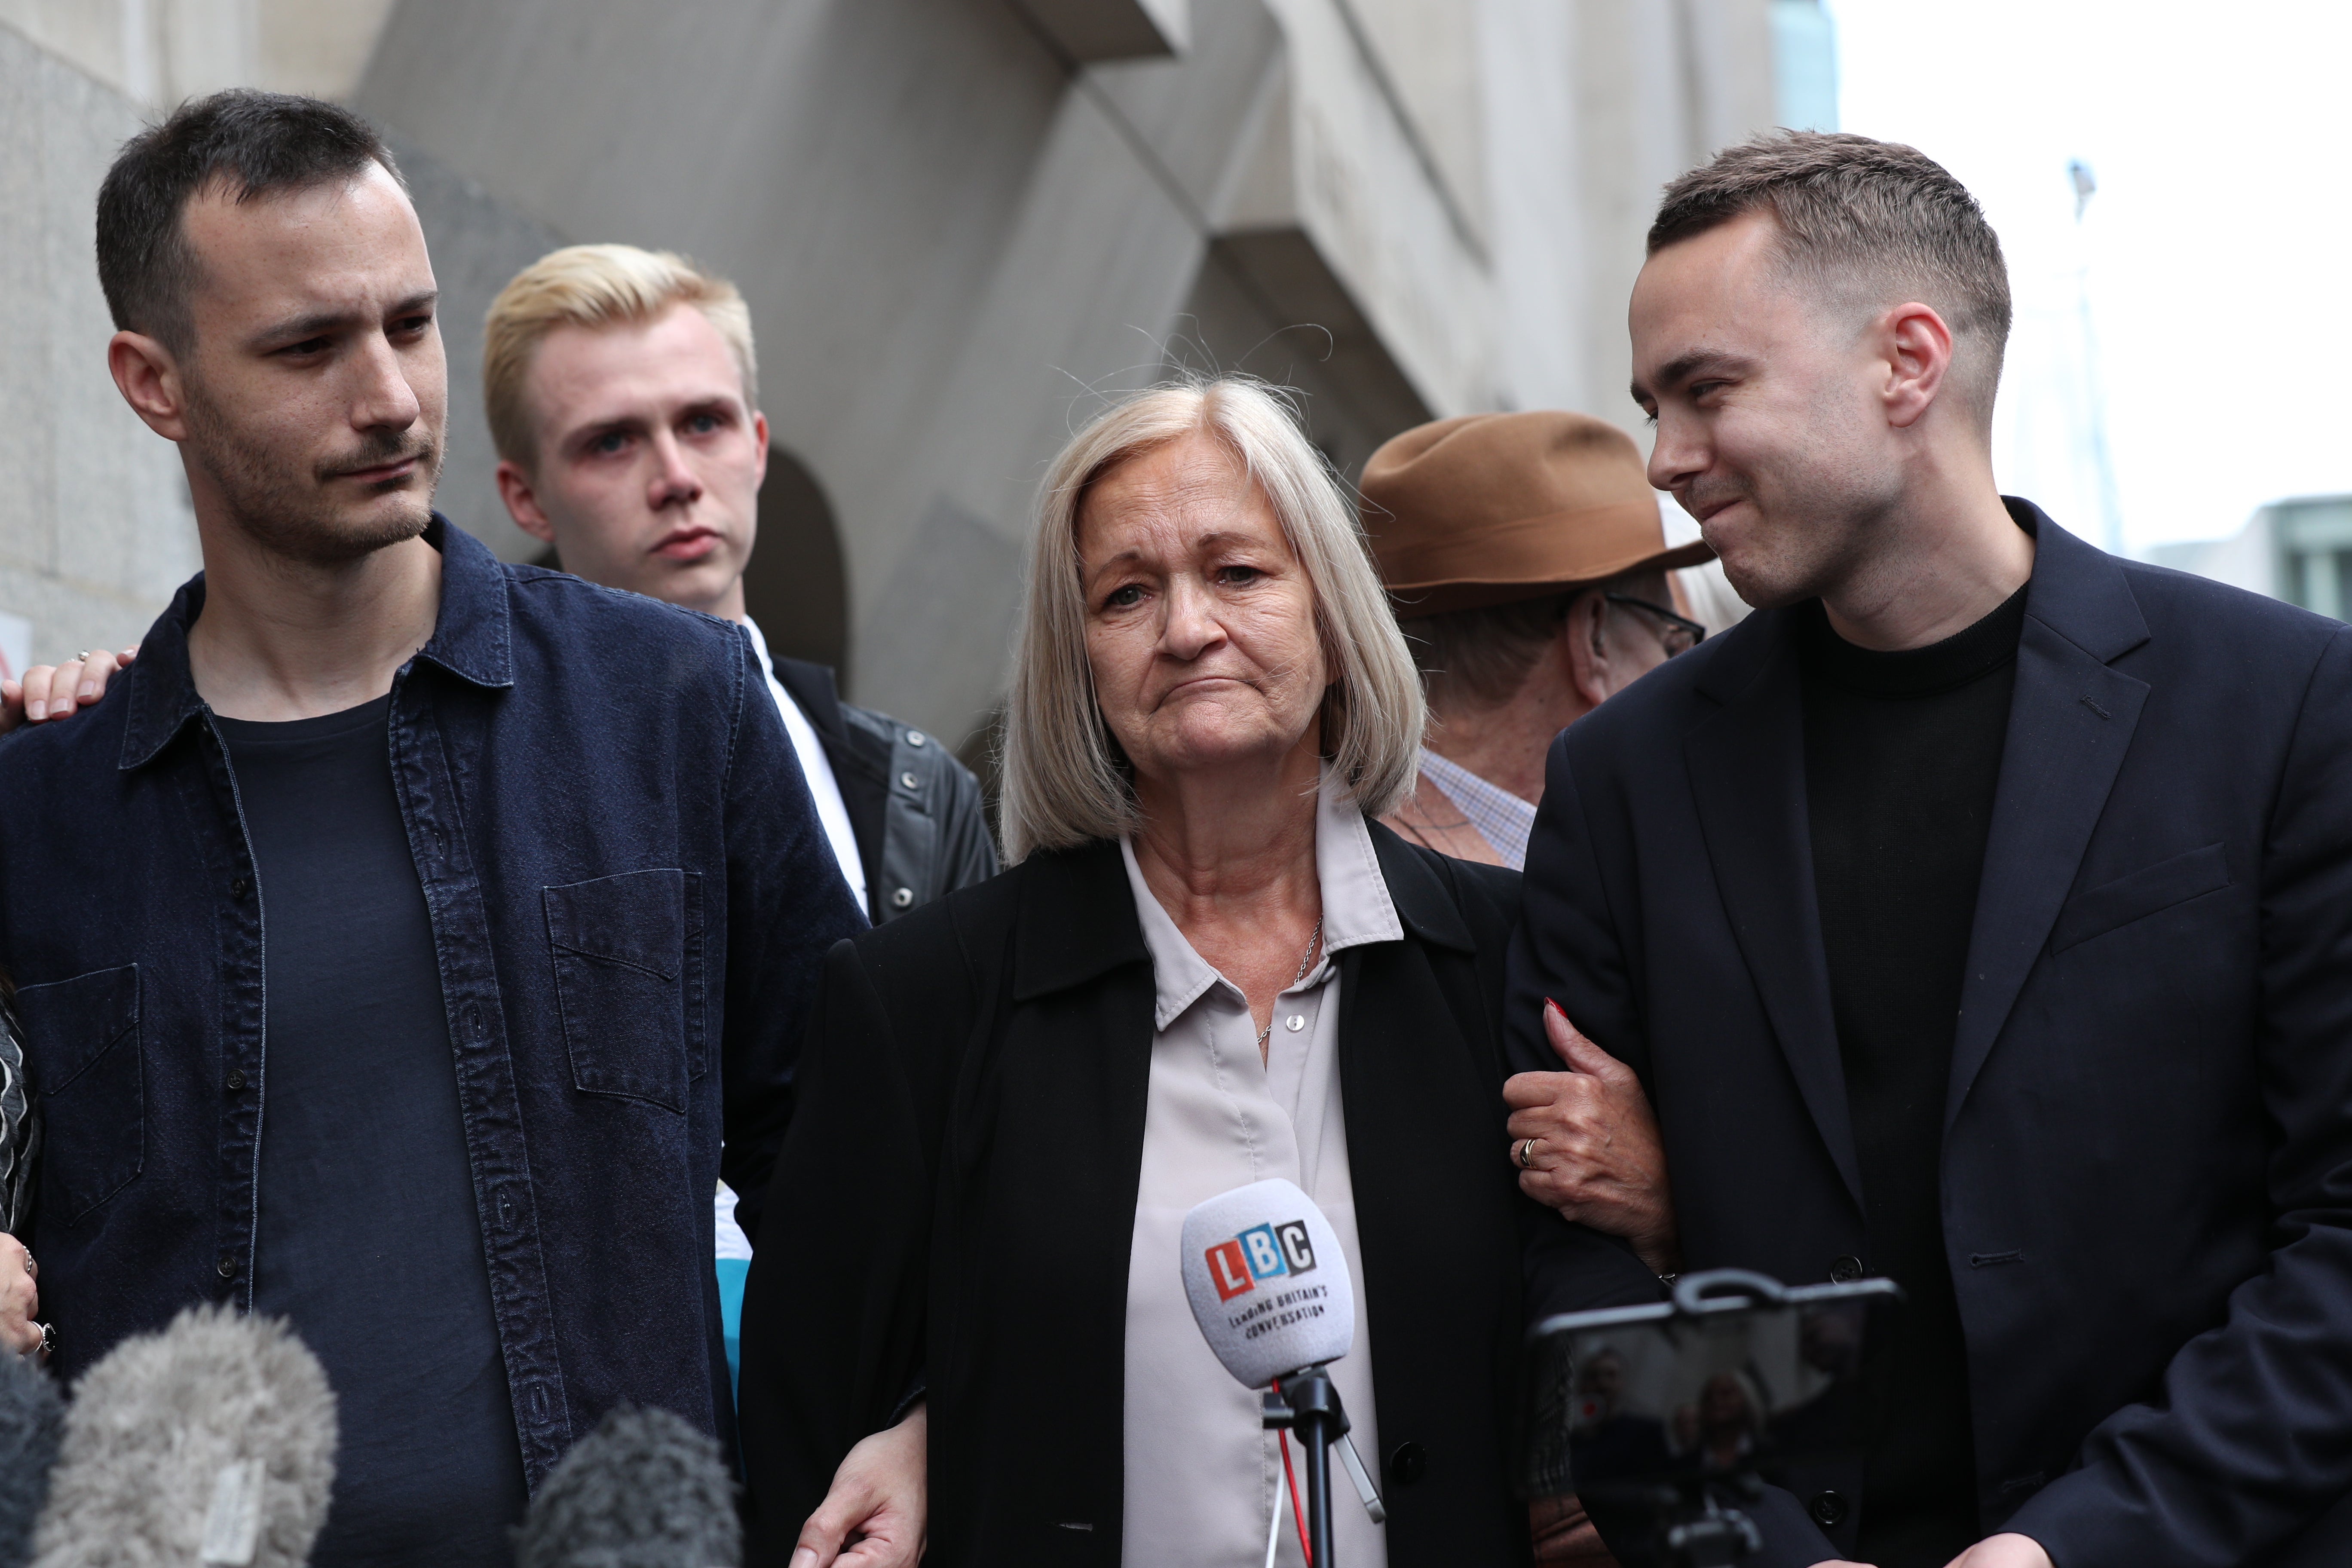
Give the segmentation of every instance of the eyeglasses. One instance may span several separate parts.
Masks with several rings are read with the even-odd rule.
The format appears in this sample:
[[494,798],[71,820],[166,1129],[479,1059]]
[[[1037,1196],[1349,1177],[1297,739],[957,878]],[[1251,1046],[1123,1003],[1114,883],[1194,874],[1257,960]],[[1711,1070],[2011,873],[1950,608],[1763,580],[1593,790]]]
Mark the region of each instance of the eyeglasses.
[[1705,626],[1653,602],[1621,593],[1610,592],[1603,595],[1605,602],[1642,611],[1655,617],[1663,624],[1658,633],[1668,658],[1685,652],[1706,638],[1707,631]]

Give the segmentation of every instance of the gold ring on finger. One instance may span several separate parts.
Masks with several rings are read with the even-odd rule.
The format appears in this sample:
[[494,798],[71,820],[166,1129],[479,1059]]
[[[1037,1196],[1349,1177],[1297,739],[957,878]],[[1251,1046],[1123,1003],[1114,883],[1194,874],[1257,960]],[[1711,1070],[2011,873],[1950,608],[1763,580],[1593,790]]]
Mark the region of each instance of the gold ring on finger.
[[1532,1170],[1531,1154],[1537,1140],[1531,1137],[1521,1140],[1517,1153],[1517,1161],[1523,1170]]

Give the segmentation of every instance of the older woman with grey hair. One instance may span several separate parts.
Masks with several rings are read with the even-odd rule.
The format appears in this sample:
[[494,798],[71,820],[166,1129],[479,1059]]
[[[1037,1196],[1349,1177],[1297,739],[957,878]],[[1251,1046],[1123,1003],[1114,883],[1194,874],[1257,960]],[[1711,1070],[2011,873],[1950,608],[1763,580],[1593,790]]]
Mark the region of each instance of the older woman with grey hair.
[[1184,1215],[1205,1197],[1277,1175],[1302,1186],[1331,1220],[1359,1289],[1356,1342],[1333,1375],[1388,1497],[1385,1526],[1343,1493],[1333,1554],[1351,1568],[1525,1562],[1528,1518],[1508,1484],[1524,1227],[1549,1217],[1517,1191],[1504,1146],[1497,1015],[1517,877],[1408,845],[1374,820],[1410,793],[1423,720],[1420,685],[1341,489],[1278,398],[1251,383],[1221,379],[1144,393],[1104,414],[1069,443],[1044,487],[1004,744],[1003,829],[1012,871],[835,948],[804,1048],[801,1099],[755,1250],[742,1328],[742,1439],[756,1539],[772,1562],[904,1563],[924,1544],[945,1563],[1188,1564],[1298,1562],[1276,1436],[1205,1345],[1188,1308],[1178,1259]]

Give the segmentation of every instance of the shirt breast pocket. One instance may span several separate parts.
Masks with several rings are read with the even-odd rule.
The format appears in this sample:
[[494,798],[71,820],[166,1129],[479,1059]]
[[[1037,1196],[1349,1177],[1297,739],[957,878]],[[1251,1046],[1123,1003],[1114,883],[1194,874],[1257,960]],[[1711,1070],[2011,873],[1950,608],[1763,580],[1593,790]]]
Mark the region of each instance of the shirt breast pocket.
[[139,966],[131,964],[21,989],[16,999],[25,1026],[28,1079],[40,1101],[43,1118],[41,1180],[47,1197],[42,1205],[70,1225],[91,1212],[138,1175],[143,1163],[143,1063],[140,1028]]
[[700,875],[669,868],[637,871],[542,889],[552,953],[557,997],[576,1089],[585,1092],[632,1098],[683,1113],[689,1084],[706,1070],[703,922]]

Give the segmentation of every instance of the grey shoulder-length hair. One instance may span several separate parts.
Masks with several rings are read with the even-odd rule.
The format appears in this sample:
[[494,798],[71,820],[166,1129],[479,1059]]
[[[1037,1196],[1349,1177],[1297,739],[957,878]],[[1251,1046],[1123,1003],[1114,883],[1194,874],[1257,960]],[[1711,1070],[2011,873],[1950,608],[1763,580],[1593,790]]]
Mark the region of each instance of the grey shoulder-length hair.
[[1090,484],[1115,465],[1197,431],[1225,443],[1269,501],[1310,586],[1331,683],[1320,711],[1322,749],[1349,798],[1370,816],[1386,815],[1413,790],[1425,716],[1422,688],[1355,515],[1339,484],[1279,395],[1254,381],[1222,377],[1150,389],[1120,401],[1076,435],[1056,458],[1041,488],[1030,553],[1028,587],[1004,731],[1002,830],[1008,859],[1131,834],[1139,819],[1127,765],[1098,707],[1086,643],[1087,622],[1076,536],[1078,514]]

